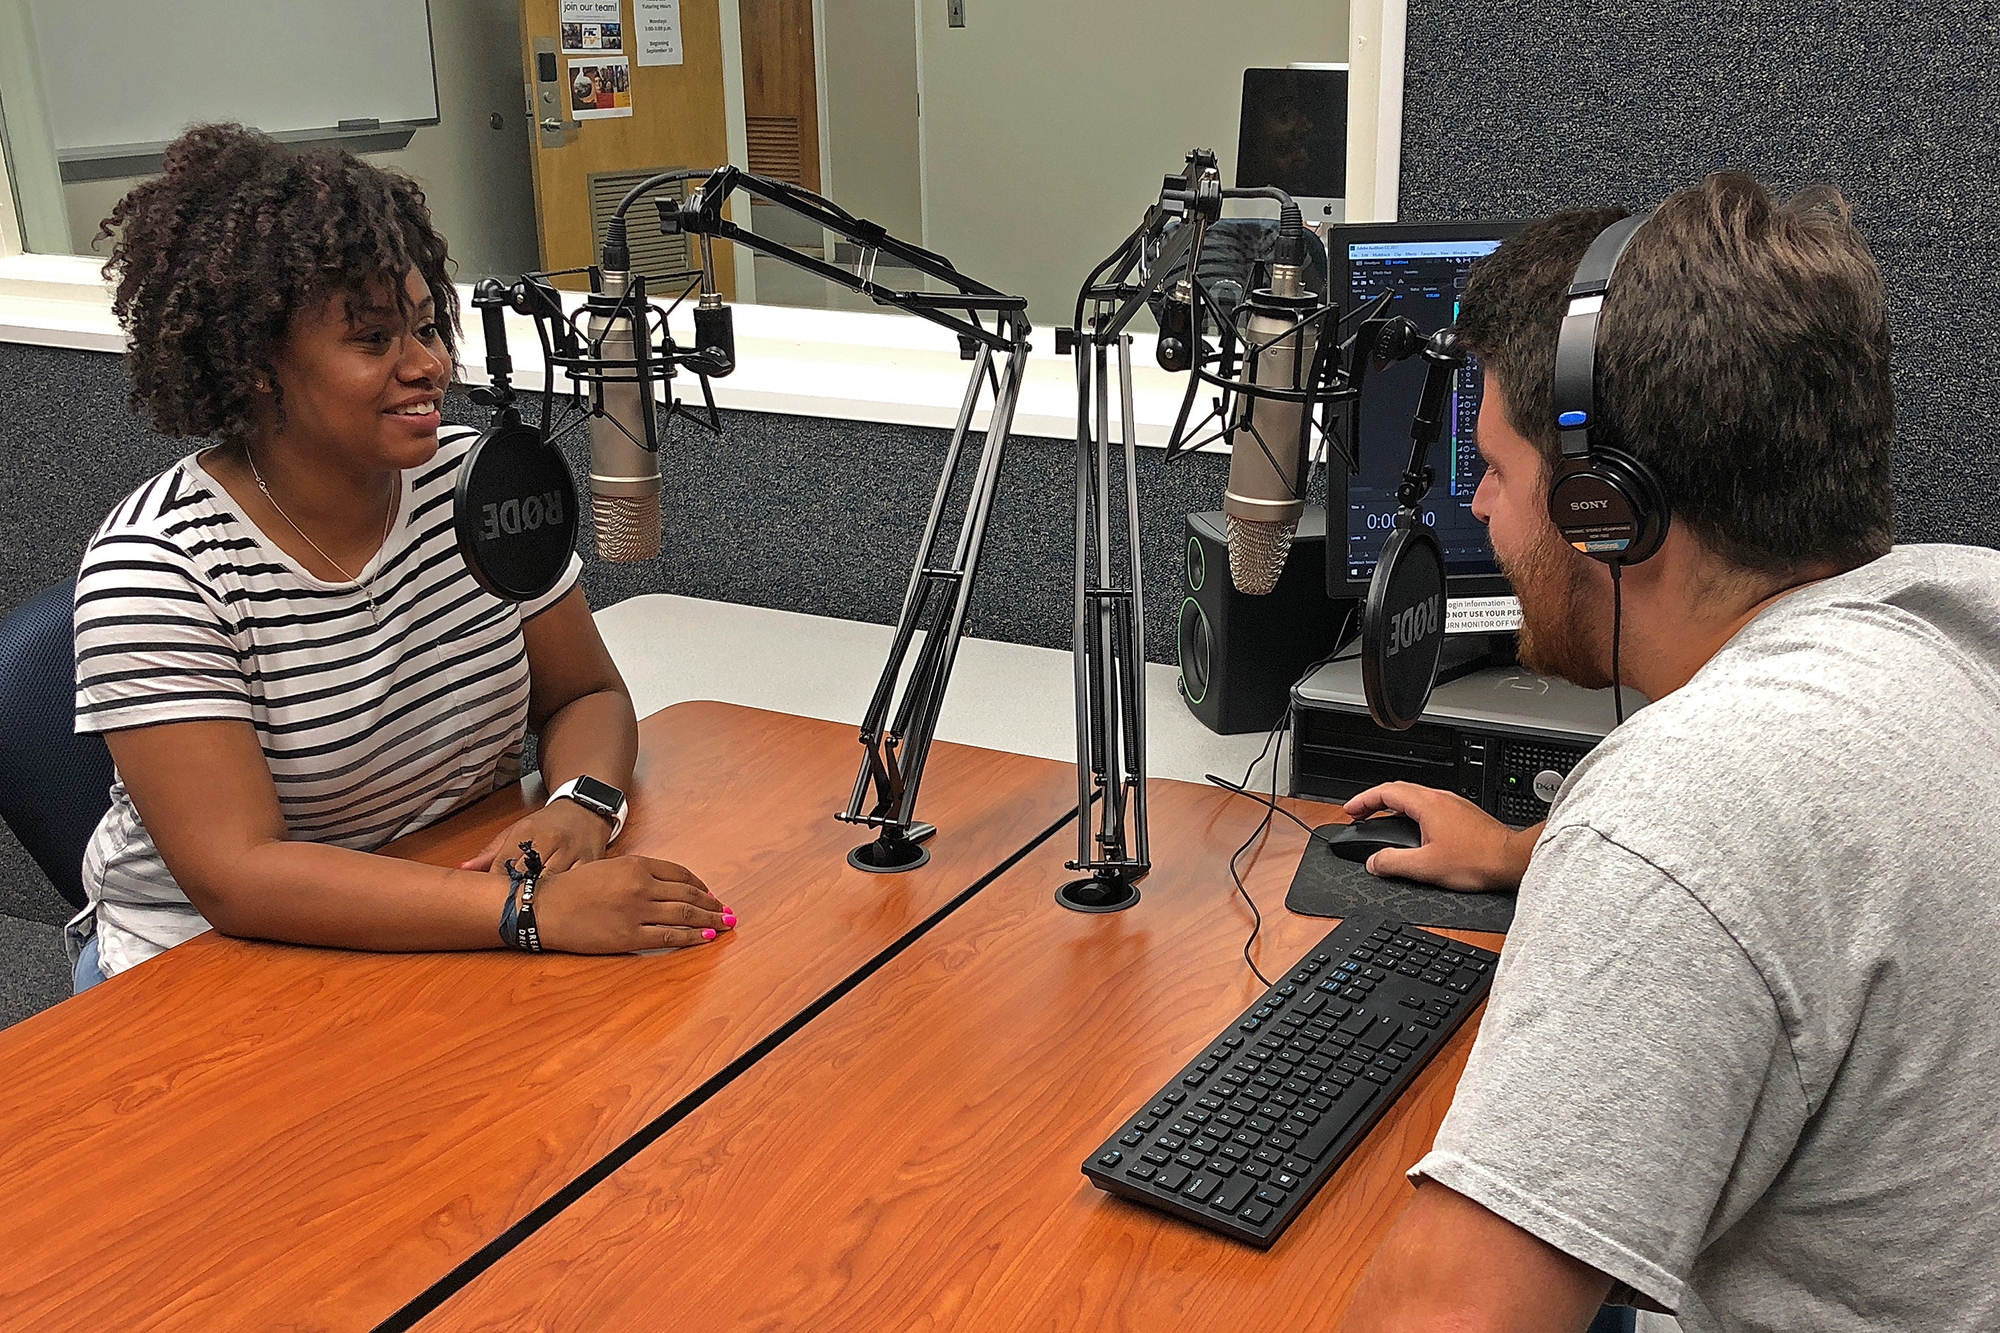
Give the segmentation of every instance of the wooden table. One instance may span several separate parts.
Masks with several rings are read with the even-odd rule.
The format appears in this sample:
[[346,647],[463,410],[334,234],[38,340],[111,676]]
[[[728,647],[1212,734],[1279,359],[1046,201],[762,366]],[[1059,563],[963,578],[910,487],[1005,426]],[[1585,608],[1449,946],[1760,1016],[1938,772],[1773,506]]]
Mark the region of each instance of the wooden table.
[[[1154,869],[1137,908],[1107,917],[1073,914],[1051,901],[1071,839],[1053,838],[767,1058],[418,1324],[419,1333],[473,1330],[868,1330],[1027,1330],[1308,1329],[1335,1325],[1366,1262],[1412,1192],[1402,1174],[1429,1146],[1460,1075],[1478,1025],[1466,1024],[1274,1247],[1266,1253],[1103,1194],[1083,1179],[1079,1166],[1130,1111],[1158,1089],[1262,990],[1240,955],[1251,917],[1228,876],[1227,860],[1261,815],[1249,801],[1211,788],[1161,781],[1151,787]],[[1335,924],[1286,913],[1281,905],[1306,835],[1281,819],[1245,876],[1266,920],[1259,959],[1274,976]],[[1458,933],[1460,939],[1497,948],[1499,936]]]
[[[1053,762],[941,743],[930,764],[922,814],[940,826],[928,867],[893,877],[850,870],[844,853],[866,835],[830,817],[849,791],[861,755],[853,728],[726,705],[688,703],[642,723],[643,766],[622,846],[688,864],[738,913],[743,925],[716,945],[656,956],[378,955],[200,937],[0,1034],[8,1087],[0,1117],[0,1325],[25,1329],[369,1329],[541,1210],[549,1214],[638,1135],[657,1131],[724,1083],[800,1018],[1057,821],[1075,803],[1070,769]],[[401,849],[432,862],[456,864],[524,809],[526,796],[510,791]]]

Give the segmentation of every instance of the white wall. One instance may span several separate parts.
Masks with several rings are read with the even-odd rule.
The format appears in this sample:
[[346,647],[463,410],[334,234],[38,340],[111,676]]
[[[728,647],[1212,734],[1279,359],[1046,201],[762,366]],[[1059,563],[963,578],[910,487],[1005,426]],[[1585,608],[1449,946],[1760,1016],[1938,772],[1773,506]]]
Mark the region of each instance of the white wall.
[[922,234],[916,66],[916,20],[912,0],[823,0],[825,88],[823,92],[828,148],[823,179],[831,197],[850,212],[883,225],[900,239],[919,240]]
[[967,28],[948,28],[945,0],[918,0],[928,244],[980,281],[1030,296],[1029,316],[1039,327],[1069,323],[1078,286],[1089,270],[1138,224],[1167,173],[1178,169],[1191,146],[1215,148],[1232,183],[1243,68],[1347,59],[1347,0],[966,0]]
[[[429,0],[441,123],[417,130],[405,150],[369,155],[369,160],[414,176],[424,187],[434,221],[447,240],[460,280],[526,271],[537,266],[537,246],[517,0]],[[138,179],[68,183],[64,188],[72,249],[87,254],[98,223]],[[494,112],[501,114],[502,128],[490,127]],[[311,52],[299,51],[292,58],[311,59]]]

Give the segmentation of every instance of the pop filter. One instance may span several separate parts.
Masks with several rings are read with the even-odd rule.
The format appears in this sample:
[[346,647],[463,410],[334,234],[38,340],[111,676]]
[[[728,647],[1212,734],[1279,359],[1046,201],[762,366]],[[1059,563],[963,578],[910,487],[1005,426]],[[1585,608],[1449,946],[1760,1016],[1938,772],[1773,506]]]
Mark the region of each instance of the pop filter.
[[562,454],[510,411],[504,411],[472,445],[460,472],[454,498],[454,523],[458,546],[480,586],[494,595],[511,601],[527,601],[546,593],[563,576],[575,547],[578,519],[574,482]]
[[1420,523],[1398,527],[1385,543],[1369,585],[1363,613],[1361,661],[1364,689],[1371,717],[1383,728],[1400,732],[1414,725],[1424,711],[1434,682],[1444,640],[1445,565],[1442,550],[1434,535]]

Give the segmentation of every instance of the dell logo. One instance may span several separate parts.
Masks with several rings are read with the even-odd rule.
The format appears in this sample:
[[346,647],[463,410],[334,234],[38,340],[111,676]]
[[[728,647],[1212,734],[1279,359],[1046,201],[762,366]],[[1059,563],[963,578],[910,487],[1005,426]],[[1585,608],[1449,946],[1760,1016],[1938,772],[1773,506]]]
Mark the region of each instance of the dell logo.
[[564,518],[563,497],[559,491],[551,491],[544,495],[531,495],[522,499],[510,499],[498,504],[486,504],[482,510],[483,525],[479,538],[482,542],[494,540],[503,534],[516,535],[525,531],[534,531],[546,525],[560,525]]
[[1570,508],[1574,511],[1607,509],[1609,505],[1608,499],[1596,499],[1592,500],[1578,500],[1570,502]]

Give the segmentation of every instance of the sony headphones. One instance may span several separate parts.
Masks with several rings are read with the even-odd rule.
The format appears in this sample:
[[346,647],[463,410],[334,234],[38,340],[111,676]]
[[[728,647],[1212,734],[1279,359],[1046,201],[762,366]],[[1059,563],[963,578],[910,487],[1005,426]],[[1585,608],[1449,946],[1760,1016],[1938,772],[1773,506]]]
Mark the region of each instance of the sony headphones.
[[1605,293],[1619,259],[1645,218],[1634,216],[1614,222],[1593,240],[1578,266],[1571,285],[1557,343],[1553,400],[1561,450],[1548,495],[1549,515],[1567,543],[1580,552],[1615,567],[1647,560],[1661,548],[1672,516],[1664,493],[1649,466],[1602,438],[1594,438],[1596,340]]

